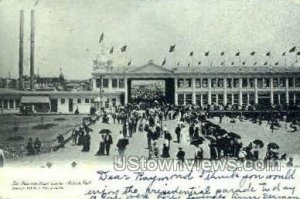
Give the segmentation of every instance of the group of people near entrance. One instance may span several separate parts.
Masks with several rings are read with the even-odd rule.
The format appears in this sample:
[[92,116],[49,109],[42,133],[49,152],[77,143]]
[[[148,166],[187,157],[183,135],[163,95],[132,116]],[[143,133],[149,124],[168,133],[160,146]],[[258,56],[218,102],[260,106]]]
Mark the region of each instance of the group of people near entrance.
[[30,137],[28,140],[26,147],[27,151],[27,155],[35,155],[40,154],[41,150],[42,144],[38,137],[37,136],[35,140],[33,143],[33,139]]

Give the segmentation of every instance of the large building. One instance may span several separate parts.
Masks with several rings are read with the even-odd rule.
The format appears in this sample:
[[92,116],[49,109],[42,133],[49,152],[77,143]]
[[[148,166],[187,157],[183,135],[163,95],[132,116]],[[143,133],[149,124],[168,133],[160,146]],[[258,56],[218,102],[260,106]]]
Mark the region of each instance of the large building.
[[267,66],[245,67],[231,66],[221,67],[217,66],[207,67],[203,66],[193,67],[179,67],[168,69],[155,64],[151,61],[145,65],[138,67],[116,68],[112,67],[108,60],[107,64],[100,63],[102,67],[94,66],[93,79],[93,91],[98,91],[103,88],[103,101],[107,104],[123,104],[131,101],[131,87],[132,81],[139,80],[164,80],[166,89],[166,100],[170,103],[175,103],[176,105],[185,104],[212,105],[252,105],[256,104],[277,105],[295,104],[300,105],[300,67],[277,67]]
[[43,112],[62,113],[74,113],[77,108],[80,113],[89,113],[91,105],[97,108],[103,107],[109,109],[114,106],[123,105],[132,101],[132,85],[134,81],[141,80],[144,82],[151,80],[159,80],[165,82],[165,101],[176,105],[189,104],[195,104],[203,106],[210,105],[235,105],[239,108],[251,105],[300,105],[300,67],[294,66],[288,67],[262,66],[250,67],[229,66],[223,67],[217,66],[207,67],[203,66],[193,67],[181,67],[167,68],[157,65],[151,61],[142,66],[117,67],[113,66],[113,62],[102,52],[95,58],[92,74],[91,91],[21,91],[4,89],[0,90],[0,108],[2,113],[13,112],[19,112],[20,106],[30,106],[34,105],[37,109]]

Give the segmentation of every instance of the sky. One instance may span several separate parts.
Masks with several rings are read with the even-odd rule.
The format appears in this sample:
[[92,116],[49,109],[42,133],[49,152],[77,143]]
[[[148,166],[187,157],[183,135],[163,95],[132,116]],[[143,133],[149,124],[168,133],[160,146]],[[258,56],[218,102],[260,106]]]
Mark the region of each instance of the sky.
[[[253,66],[254,61],[262,66],[267,60],[270,65],[278,61],[281,68],[285,66],[284,59],[281,54],[296,45],[300,52],[300,0],[161,0],[0,0],[0,77],[6,76],[17,77],[18,73],[19,25],[19,13],[22,8],[25,14],[24,57],[24,73],[29,75],[30,23],[30,10],[35,10],[35,72],[39,72],[39,76],[58,76],[61,67],[66,79],[77,79],[90,78],[93,66],[93,61],[102,48],[107,52],[114,45],[114,53],[111,57],[114,67],[120,67],[132,59],[132,65],[140,66],[151,60],[160,65],[166,57],[166,67],[173,67],[179,61],[179,67],[186,67],[188,63],[198,67],[205,65],[219,66],[224,60],[226,66],[234,62],[236,66],[245,61],[248,68]],[[296,59],[295,53],[287,53],[286,60],[287,65],[293,64]],[[168,53],[169,45],[176,45],[174,53]],[[123,45],[127,45],[127,53],[120,53],[120,49]],[[99,44],[100,33],[104,33],[103,44]],[[254,57],[248,54],[253,51],[257,52]],[[210,52],[208,57],[203,56],[206,51]],[[195,52],[193,56],[188,56],[191,51]],[[240,57],[235,56],[236,52],[240,52]],[[219,56],[224,51],[226,56]],[[270,51],[271,57],[265,56]],[[201,60],[201,65],[196,64]]]

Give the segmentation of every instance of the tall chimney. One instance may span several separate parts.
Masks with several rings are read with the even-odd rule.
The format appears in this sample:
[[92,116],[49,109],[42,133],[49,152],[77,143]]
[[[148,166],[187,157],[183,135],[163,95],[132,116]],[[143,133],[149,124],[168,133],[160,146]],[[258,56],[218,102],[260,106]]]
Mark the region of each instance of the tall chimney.
[[34,10],[31,10],[31,29],[30,42],[31,40],[30,47],[30,89],[33,90],[34,88],[34,38],[35,34],[34,19]]
[[23,44],[24,28],[24,12],[22,9],[20,12],[20,21],[19,44],[19,89],[22,90],[24,85],[23,82]]

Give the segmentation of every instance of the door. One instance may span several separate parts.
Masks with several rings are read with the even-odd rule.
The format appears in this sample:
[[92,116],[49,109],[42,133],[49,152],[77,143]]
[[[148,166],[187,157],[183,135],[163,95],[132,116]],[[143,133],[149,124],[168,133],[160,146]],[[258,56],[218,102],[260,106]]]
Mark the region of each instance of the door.
[[69,99],[69,112],[73,112],[73,99]]

